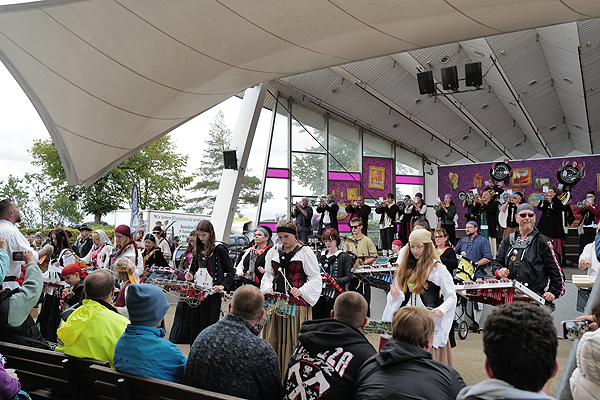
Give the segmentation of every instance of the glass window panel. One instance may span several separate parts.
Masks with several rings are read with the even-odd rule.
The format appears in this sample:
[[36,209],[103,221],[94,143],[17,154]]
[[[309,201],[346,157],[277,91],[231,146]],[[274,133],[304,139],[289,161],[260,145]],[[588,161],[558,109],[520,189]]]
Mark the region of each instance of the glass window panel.
[[[408,195],[412,198],[414,198],[415,193],[423,193],[423,185],[400,184],[396,184],[396,197],[397,201],[402,199],[407,195]],[[427,199],[425,199],[425,203],[427,204]]]
[[[359,144],[360,138],[360,134],[359,129],[339,122],[330,118],[329,123],[329,150],[332,157],[329,157],[329,167],[330,171],[344,171],[345,167],[349,172],[360,172],[360,148]],[[344,168],[340,164],[341,163]]]
[[263,202],[260,219],[261,222],[275,222],[281,219],[287,218],[288,214],[291,210],[291,203],[288,199],[288,179],[272,178],[267,178],[265,182],[265,193],[269,193],[273,196],[268,199],[263,197]]
[[375,200],[369,199],[365,197],[365,203],[371,207],[371,213],[369,217],[367,232],[367,236],[371,238],[374,244],[379,248],[380,246],[379,239],[380,241],[380,225],[379,227],[380,214],[376,214],[375,211],[376,205]]
[[[269,161],[269,168],[289,168],[288,163],[289,163],[288,144],[288,120],[287,111],[281,107],[277,107],[277,112],[275,120],[274,129]],[[281,101],[285,102],[285,98]]]
[[[325,153],[325,149],[319,145],[326,146],[325,139],[325,115],[308,109],[295,103],[292,106],[292,114],[298,120],[292,119],[292,151],[310,151],[314,152]],[[300,126],[299,120],[304,126]]]
[[292,153],[292,192],[293,196],[326,196],[325,175],[325,155],[297,153]]
[[363,154],[366,156],[383,157],[392,158],[392,147],[391,142],[380,137],[365,131],[363,134]]
[[423,176],[423,164],[421,156],[415,154],[407,150],[400,147],[401,146],[396,146],[396,175],[414,175]]

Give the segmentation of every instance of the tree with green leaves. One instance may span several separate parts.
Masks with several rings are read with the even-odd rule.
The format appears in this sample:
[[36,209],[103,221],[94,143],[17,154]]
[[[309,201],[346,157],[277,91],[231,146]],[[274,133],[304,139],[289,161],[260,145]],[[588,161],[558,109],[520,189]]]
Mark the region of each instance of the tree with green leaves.
[[[223,111],[219,110],[215,116],[210,128],[206,142],[207,146],[203,153],[203,166],[196,171],[195,176],[200,179],[188,190],[195,192],[199,191],[202,195],[188,200],[189,205],[185,210],[194,213],[211,213],[212,211],[221,179],[223,168],[223,150],[229,149],[232,138],[232,132],[225,124]],[[255,206],[258,204],[261,181],[256,177],[249,175],[250,169],[248,168],[243,179],[238,201],[238,206],[244,205]],[[264,195],[268,198],[273,195],[267,193]]]
[[7,182],[0,181],[0,199],[10,198],[19,206],[22,222],[26,226],[35,226],[35,215],[32,209],[29,194],[27,188],[24,184],[24,179],[11,175],[8,178]]
[[[173,150],[175,146],[168,134],[128,159],[95,182],[89,187],[81,191],[79,202],[81,211],[95,215],[95,223],[100,224],[102,216],[119,209],[130,201],[133,185],[137,183],[140,195],[140,208],[167,211],[182,207],[184,203],[183,196],[178,192],[191,183],[193,177],[185,175],[184,171],[189,157],[178,154]],[[54,144],[51,140],[37,140],[29,151],[33,158],[33,164],[41,168],[41,174],[47,182],[59,195],[64,194],[65,198],[74,190],[68,186],[65,172]],[[65,210],[56,203],[55,208]]]

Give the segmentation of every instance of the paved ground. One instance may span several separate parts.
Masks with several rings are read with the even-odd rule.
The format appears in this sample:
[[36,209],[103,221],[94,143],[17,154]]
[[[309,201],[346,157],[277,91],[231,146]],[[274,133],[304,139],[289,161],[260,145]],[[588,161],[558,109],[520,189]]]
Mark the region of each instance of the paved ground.
[[[469,386],[481,381],[487,379],[483,366],[485,357],[483,351],[481,333],[469,332],[465,340],[457,339],[457,346],[452,350],[455,367]],[[566,293],[556,303],[556,311],[552,314],[557,331],[560,336],[560,321],[573,319],[582,314],[576,311],[577,288],[571,282],[571,275],[582,273],[576,268],[565,268],[566,284]],[[573,342],[569,341],[559,340],[558,356],[559,362],[559,371],[556,377],[552,380],[549,390],[549,395],[554,395]],[[385,291],[377,289],[373,289],[372,294],[371,314],[373,319],[380,319],[385,305]],[[171,326],[176,306],[173,304],[166,316],[167,337]],[[494,307],[485,305],[480,325],[483,325],[486,317]],[[368,335],[369,341],[378,349],[379,335]],[[190,345],[177,345],[186,356],[189,352]]]

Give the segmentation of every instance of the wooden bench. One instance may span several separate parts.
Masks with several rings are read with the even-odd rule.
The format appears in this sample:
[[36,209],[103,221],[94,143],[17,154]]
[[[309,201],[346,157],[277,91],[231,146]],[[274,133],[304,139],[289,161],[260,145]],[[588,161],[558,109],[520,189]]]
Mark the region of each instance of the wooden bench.
[[90,365],[109,367],[109,362],[89,359],[85,359],[68,356],[60,352],[35,348],[0,341],[0,352],[7,360],[7,368],[15,368],[23,390],[27,392],[35,399],[61,400],[68,399],[79,400],[98,399],[94,384],[95,379],[90,372]]
[[166,381],[123,373],[104,366],[94,365],[90,367],[90,371],[96,380],[94,382],[98,395],[98,400],[148,400],[152,399],[167,400],[171,399],[176,400],[198,399],[203,400],[239,400],[239,398]]

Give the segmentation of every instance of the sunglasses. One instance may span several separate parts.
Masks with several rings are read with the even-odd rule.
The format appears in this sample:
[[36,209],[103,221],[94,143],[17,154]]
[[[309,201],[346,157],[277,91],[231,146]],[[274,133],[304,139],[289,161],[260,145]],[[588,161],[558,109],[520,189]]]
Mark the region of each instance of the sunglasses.
[[356,229],[360,228],[360,226],[351,226],[351,229]]
[[520,213],[522,214],[518,214],[521,218],[525,218],[527,217],[531,218],[535,216],[535,214],[531,213]]
[[441,238],[447,237],[445,236],[435,236],[436,239]]

